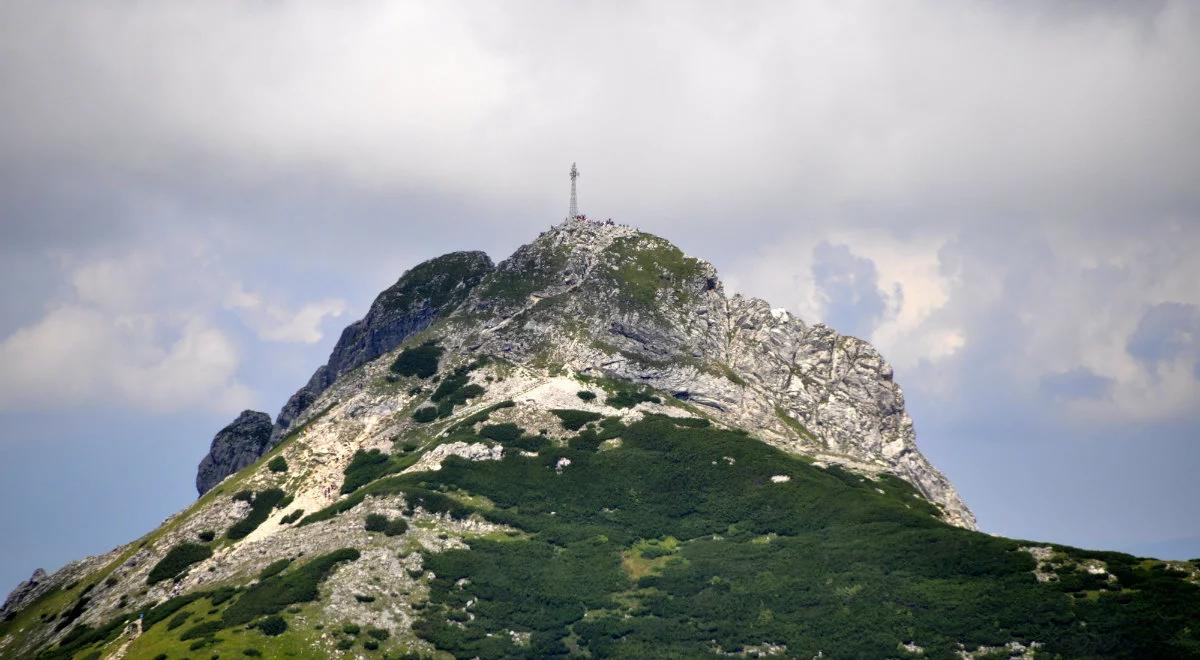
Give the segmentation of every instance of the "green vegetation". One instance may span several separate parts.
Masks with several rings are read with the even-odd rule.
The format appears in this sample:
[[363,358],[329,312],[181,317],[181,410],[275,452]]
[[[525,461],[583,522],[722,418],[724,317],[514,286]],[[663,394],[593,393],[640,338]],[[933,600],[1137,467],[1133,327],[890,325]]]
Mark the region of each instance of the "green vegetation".
[[525,303],[531,294],[557,283],[569,256],[567,247],[534,243],[519,250],[506,261],[503,269],[498,269],[485,280],[481,288],[481,295],[500,305],[514,306]]
[[404,349],[392,364],[389,370],[403,376],[414,376],[422,379],[426,379],[432,376],[437,372],[443,349],[438,346],[435,341],[428,341],[418,346]]
[[287,630],[288,626],[285,620],[281,617],[277,615],[272,615],[260,620],[256,625],[259,630],[265,635],[270,636],[277,636],[282,634]]
[[184,542],[171,548],[157,564],[150,570],[147,580],[148,585],[174,577],[191,566],[212,556],[212,551],[209,546]]
[[401,471],[418,461],[419,455],[415,453],[403,456],[398,456],[386,454],[377,449],[372,449],[368,451],[357,450],[344,472],[345,478],[340,492],[344,494],[352,493],[364,485],[386,475]]
[[607,417],[600,422],[599,429],[588,428],[583,430],[574,438],[570,440],[570,448],[581,451],[596,451],[604,441],[619,437],[625,430],[624,424],[616,417]]
[[563,427],[568,430],[577,431],[586,424],[600,419],[604,416],[598,413],[569,409],[554,409],[550,411],[560,419]]
[[200,541],[207,543],[212,541],[216,535],[214,531],[210,530],[205,530],[198,533],[198,537]]
[[277,560],[268,565],[260,572],[259,577],[260,580],[266,579],[274,576],[280,573],[290,565],[292,561],[289,557],[283,559]]
[[[1169,571],[1118,553],[1101,553],[1118,583],[1083,578],[1039,584],[1031,573],[1035,563],[1017,542],[951,527],[936,519],[907,483],[895,478],[870,481],[837,468],[818,469],[736,432],[698,426],[695,420],[650,416],[621,431],[622,448],[598,453],[571,445],[535,459],[513,456],[482,464],[449,457],[439,472],[391,477],[363,489],[468,492],[495,505],[474,513],[524,531],[521,539],[473,539],[469,548],[427,556],[425,568],[435,576],[415,631],[455,657],[518,657],[566,655],[571,648],[596,657],[693,657],[739,651],[764,642],[786,645],[788,657],[894,657],[900,641],[919,644],[930,658],[954,658],[959,641],[968,648],[1038,640],[1053,657],[1189,657],[1200,648],[1200,589]],[[506,630],[532,633],[528,647],[514,645]],[[559,474],[549,468],[565,457],[572,465]],[[1090,553],[1063,549],[1079,561]],[[774,475],[789,476],[787,483],[771,482]]]
[[621,389],[607,398],[608,405],[617,408],[628,408],[633,407],[642,402],[649,402],[657,404],[661,403],[661,399],[650,392],[649,388],[636,388],[632,387]]
[[598,397],[594,392],[587,390],[582,390],[577,393],[577,397],[586,402],[592,401]]
[[268,468],[271,472],[280,473],[286,472],[289,469],[285,459],[281,456],[276,456],[267,463]]
[[[635,236],[619,238],[606,249],[604,254],[612,265],[607,275],[611,283],[621,291],[617,299],[622,308],[660,314],[664,303],[669,304],[682,302],[693,298],[704,278],[706,271],[699,260],[686,256],[670,242],[656,236],[642,233]],[[659,293],[670,296],[669,300],[659,301]]]
[[480,429],[479,434],[480,437],[491,439],[503,443],[510,443],[517,440],[524,433],[524,429],[512,423],[507,423],[496,425],[486,425]]
[[479,367],[482,363],[476,362],[456,369],[442,380],[431,395],[429,399],[437,404],[437,413],[439,418],[445,418],[450,416],[456,406],[464,404],[468,399],[482,395],[485,391],[482,386],[469,383],[469,373]]
[[297,568],[263,580],[247,589],[221,614],[221,623],[224,628],[245,624],[261,616],[277,614],[290,604],[314,601],[318,595],[318,586],[340,562],[358,560],[360,554],[356,549],[344,548],[315,558]]
[[345,478],[340,492],[344,494],[350,493],[365,484],[376,479],[384,473],[389,465],[390,459],[389,455],[383,453],[378,449],[373,449],[364,452],[361,448],[355,452],[351,461],[344,470]]
[[279,519],[281,524],[289,525],[294,523],[302,517],[304,513],[304,509],[297,509]]
[[[226,537],[232,540],[236,540],[246,537],[261,525],[269,516],[271,511],[280,500],[284,498],[284,492],[276,487],[254,493],[251,500],[251,508],[244,518],[233,525],[226,531]],[[235,499],[244,499],[236,496]]]
[[477,423],[488,421],[491,414],[501,409],[514,407],[515,403],[510,400],[506,400],[493,405],[469,416],[461,421],[455,428],[459,430],[470,430]]
[[379,295],[372,307],[383,311],[412,310],[419,304],[425,309],[438,310],[459,304],[466,296],[491,270],[490,262],[472,253],[454,252],[431,259],[411,268],[393,285]]
[[419,423],[428,423],[438,419],[438,409],[434,406],[425,406],[414,411],[411,416],[413,420]]
[[400,517],[390,519],[382,514],[369,514],[365,520],[365,527],[366,531],[375,532],[382,532],[387,536],[397,536],[406,532],[408,527],[406,521]]

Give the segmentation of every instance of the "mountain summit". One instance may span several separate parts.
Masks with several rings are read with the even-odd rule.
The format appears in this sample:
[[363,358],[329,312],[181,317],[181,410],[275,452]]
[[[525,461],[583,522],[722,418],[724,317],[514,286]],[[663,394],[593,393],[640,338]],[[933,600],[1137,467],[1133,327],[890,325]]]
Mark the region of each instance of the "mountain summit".
[[714,268],[662,239],[622,225],[574,217],[540,235],[497,266],[483,252],[455,252],[415,266],[375,300],[366,317],[345,329],[330,358],[288,402],[275,420],[249,410],[217,436],[196,477],[201,499],[140,540],[23,583],[0,610],[0,655],[7,657],[112,658],[243,657],[703,657],[1193,657],[1200,653],[1200,566],[1000,538],[975,532],[975,519],[945,477],[920,454],[892,369],[869,343],[799,319],[758,299],[726,295]]

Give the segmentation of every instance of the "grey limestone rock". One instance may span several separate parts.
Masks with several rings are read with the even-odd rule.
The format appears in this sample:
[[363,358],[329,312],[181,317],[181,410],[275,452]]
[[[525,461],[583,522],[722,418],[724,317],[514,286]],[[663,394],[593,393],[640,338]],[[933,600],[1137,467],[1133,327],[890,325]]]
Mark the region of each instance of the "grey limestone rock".
[[258,459],[268,448],[272,427],[270,416],[266,413],[249,410],[245,410],[232,422],[215,435],[208,453],[201,461],[197,469],[196,486],[201,496],[230,475],[235,473]]

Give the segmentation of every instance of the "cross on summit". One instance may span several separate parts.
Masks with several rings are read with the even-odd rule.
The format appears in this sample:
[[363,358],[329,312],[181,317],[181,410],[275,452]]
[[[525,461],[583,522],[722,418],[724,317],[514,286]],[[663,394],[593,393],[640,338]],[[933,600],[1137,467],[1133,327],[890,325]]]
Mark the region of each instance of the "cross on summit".
[[577,206],[576,183],[579,173],[574,162],[569,173],[571,181],[571,187],[569,207],[568,220],[572,220],[576,218],[580,217]]

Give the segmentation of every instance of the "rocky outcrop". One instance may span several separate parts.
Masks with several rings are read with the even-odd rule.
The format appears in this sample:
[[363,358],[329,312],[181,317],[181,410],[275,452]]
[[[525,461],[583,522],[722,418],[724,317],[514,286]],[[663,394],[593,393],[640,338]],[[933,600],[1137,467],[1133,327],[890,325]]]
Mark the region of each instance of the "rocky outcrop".
[[407,337],[428,327],[435,319],[456,308],[485,276],[494,270],[494,264],[485,252],[472,251],[450,253],[424,262],[403,274],[397,283],[380,293],[365,317],[344,329],[326,364],[317,369],[307,384],[289,398],[277,417],[271,444],[277,442],[302,412],[341,375],[376,358],[400,345]]
[[0,621],[6,620],[10,612],[14,613],[31,600],[31,596],[38,590],[39,585],[45,582],[48,576],[41,567],[34,571],[29,579],[20,583],[8,596],[0,610]]
[[271,417],[266,413],[249,410],[245,410],[231,423],[219,431],[213,439],[209,452],[200,462],[197,473],[196,484],[198,492],[202,495],[230,475],[235,473],[258,459],[269,447],[272,429]]
[[903,392],[894,381],[892,368],[871,344],[818,323],[810,325],[759,299],[726,295],[713,265],[687,256],[666,240],[620,225],[576,219],[562,223],[520,249],[479,286],[452,319],[462,319],[449,334],[466,350],[503,355],[514,361],[560,365],[574,371],[645,383],[705,410],[711,417],[750,431],[775,446],[868,473],[887,472],[903,478],[941,508],[948,522],[974,529],[976,520],[947,479],[917,451],[912,421],[905,411]]
[[236,460],[210,453],[200,462],[196,483],[201,495],[222,479],[255,460],[281,440],[298,417],[340,376],[394,349],[409,336],[426,328],[436,319],[459,306],[475,286],[495,268],[491,260],[483,251],[465,251],[451,253],[423,262],[403,274],[395,284],[379,294],[365,316],[344,329],[326,364],[319,367],[304,386],[291,396],[282,408],[265,442],[239,447]]

